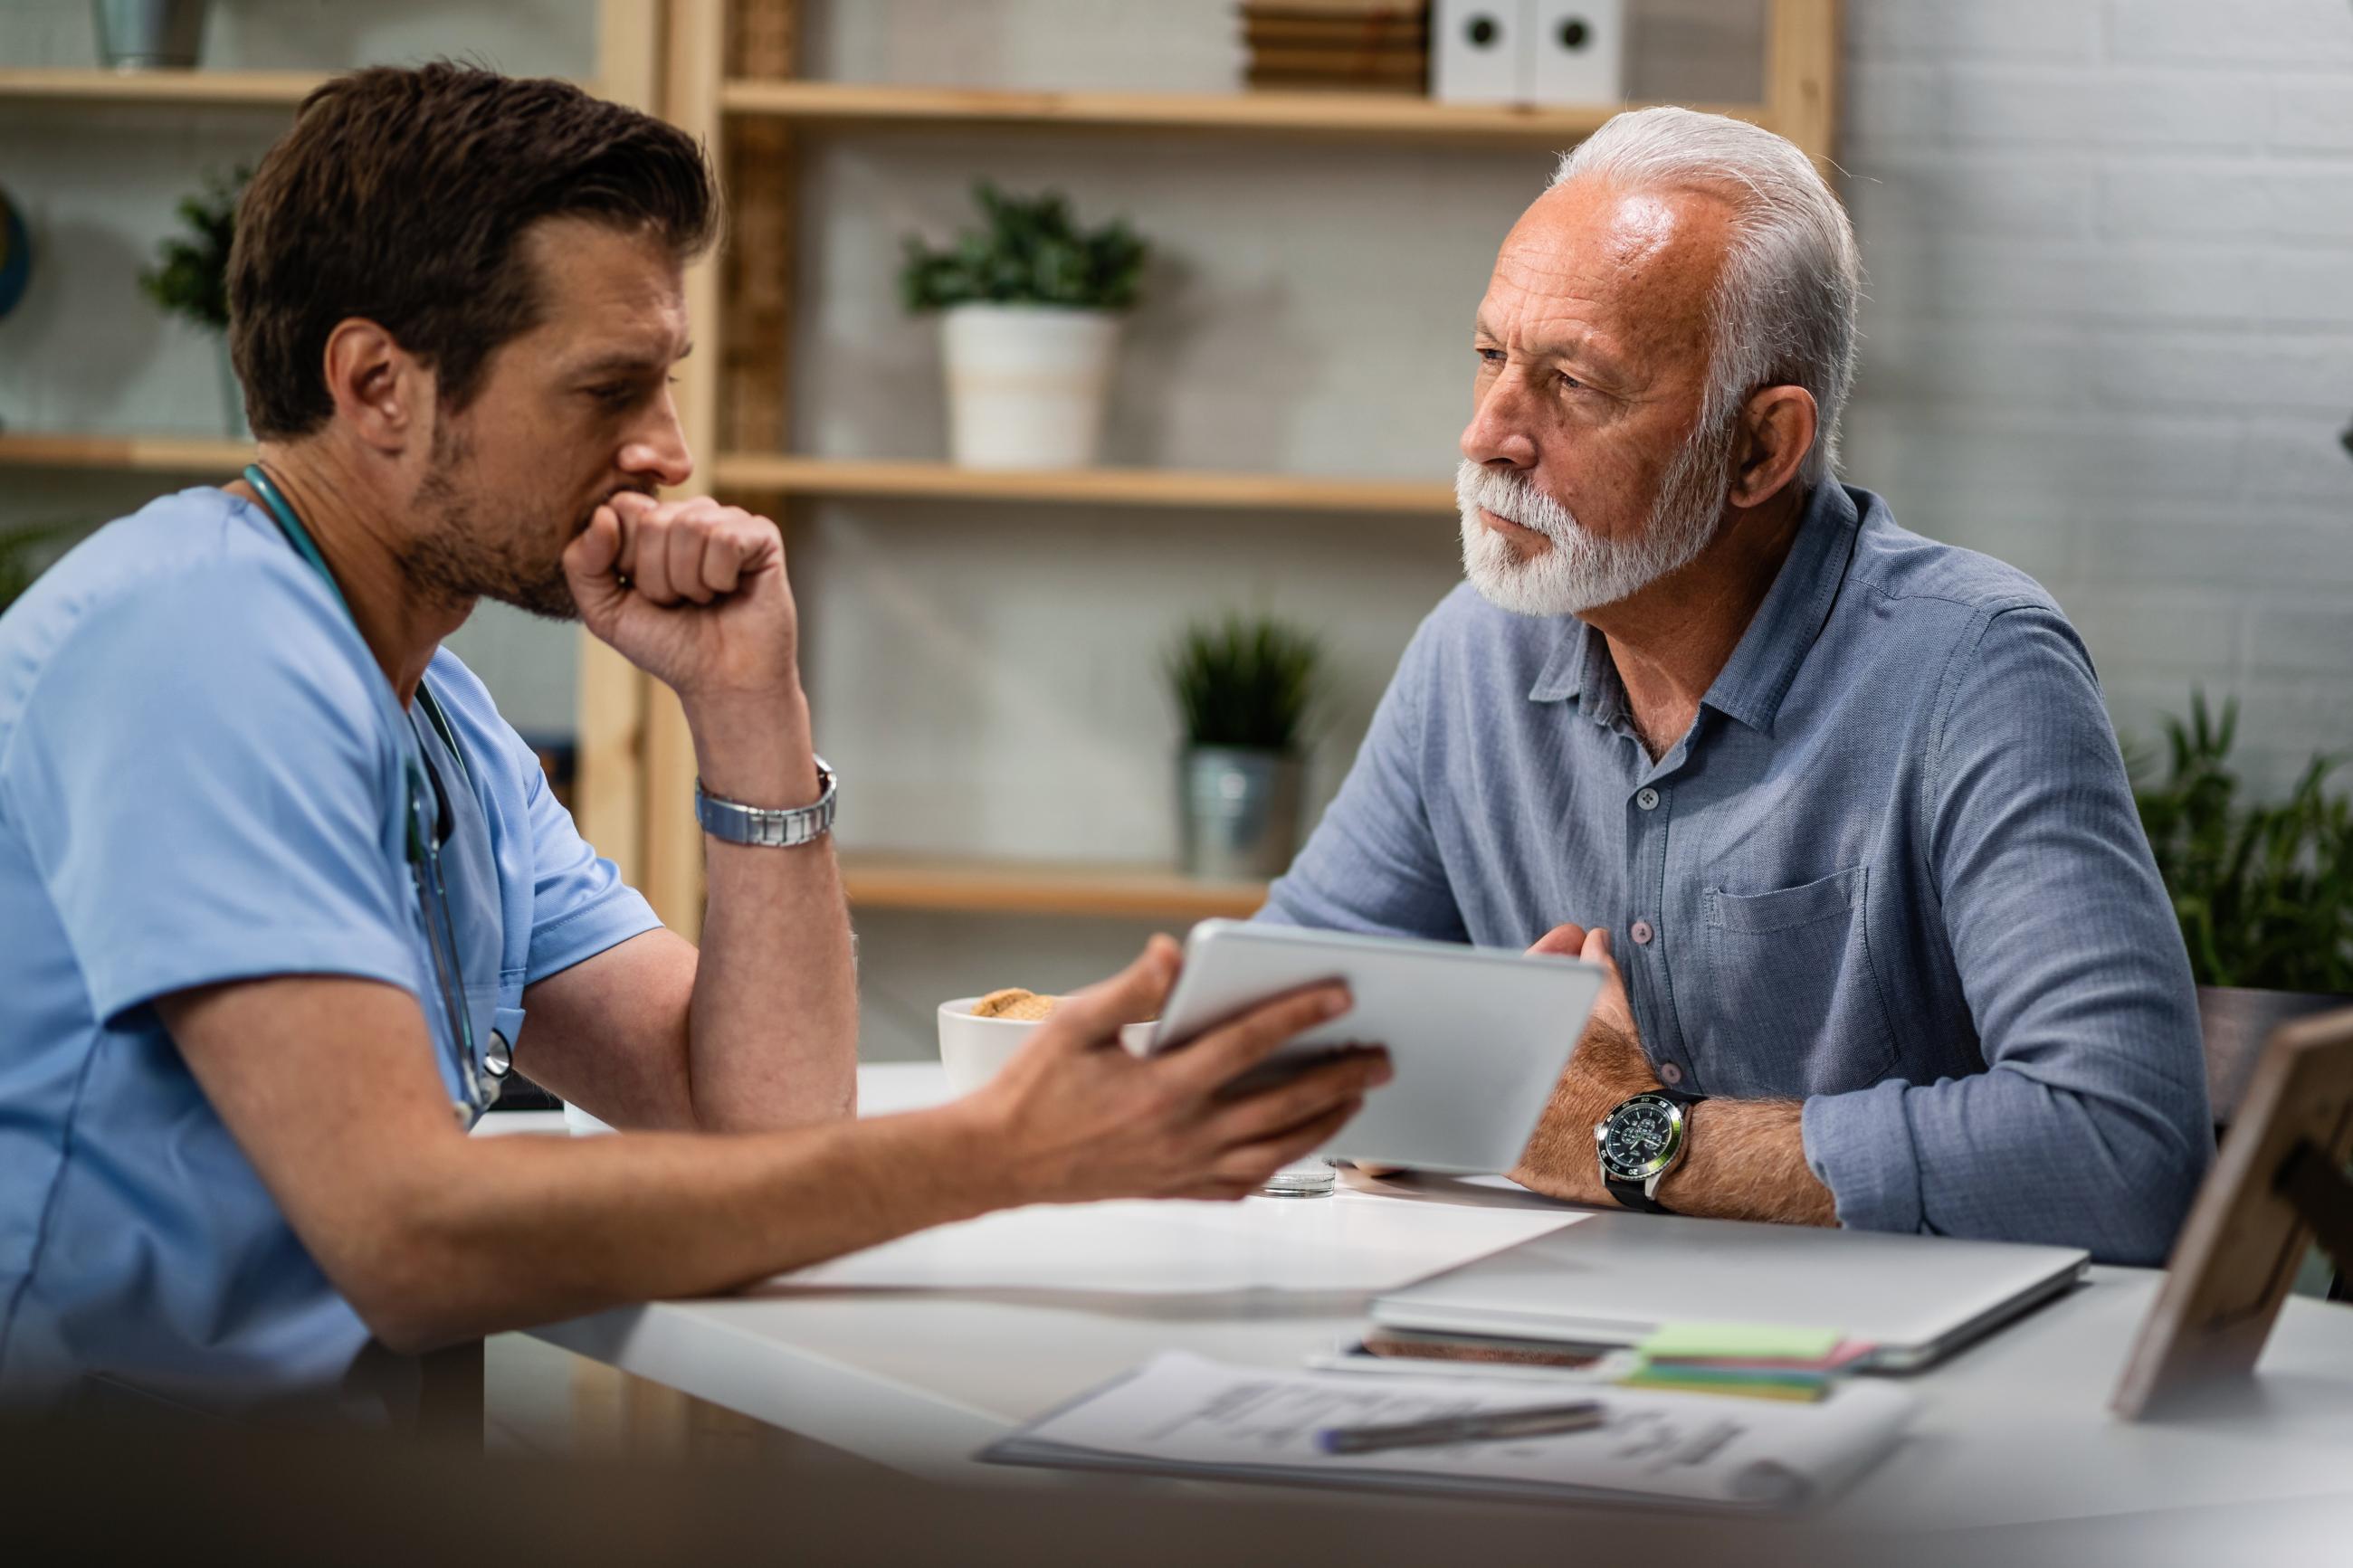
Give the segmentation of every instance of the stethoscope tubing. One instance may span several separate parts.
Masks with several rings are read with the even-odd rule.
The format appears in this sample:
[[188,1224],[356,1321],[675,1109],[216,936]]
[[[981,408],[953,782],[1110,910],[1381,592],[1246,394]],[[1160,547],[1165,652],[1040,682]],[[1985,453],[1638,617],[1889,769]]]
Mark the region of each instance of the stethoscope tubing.
[[[449,1029],[449,1053],[462,1099],[457,1109],[463,1119],[480,1112],[495,1095],[491,1084],[506,1076],[512,1062],[495,1061],[479,1050],[465,995],[462,967],[440,858],[441,796],[413,715],[409,716],[410,737],[403,760],[406,856],[417,893],[420,919],[440,1001]],[[348,602],[298,514],[258,461],[245,468],[243,476],[259,496],[291,549],[318,574],[356,629]],[[421,677],[417,701],[443,740],[470,788],[472,779],[459,737]],[[432,820],[426,816],[427,800],[434,802]]]

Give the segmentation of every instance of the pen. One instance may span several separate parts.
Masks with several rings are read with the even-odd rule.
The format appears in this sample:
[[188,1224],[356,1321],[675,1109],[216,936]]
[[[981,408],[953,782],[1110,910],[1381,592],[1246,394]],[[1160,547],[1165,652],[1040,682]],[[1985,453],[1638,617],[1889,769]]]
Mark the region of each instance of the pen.
[[1554,1435],[1586,1429],[1602,1424],[1605,1409],[1599,1401],[1588,1400],[1564,1405],[1526,1407],[1388,1425],[1323,1429],[1318,1435],[1318,1444],[1323,1452],[1339,1454],[1362,1453],[1391,1448]]

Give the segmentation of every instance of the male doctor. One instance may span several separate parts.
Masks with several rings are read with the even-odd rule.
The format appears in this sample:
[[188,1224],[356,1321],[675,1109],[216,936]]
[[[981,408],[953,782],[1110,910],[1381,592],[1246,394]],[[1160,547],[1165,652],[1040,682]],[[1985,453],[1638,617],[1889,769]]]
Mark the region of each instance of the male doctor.
[[[1000,1205],[1126,1195],[1238,1196],[1335,1131],[1388,1068],[1369,1051],[1242,1100],[1219,1093],[1229,1078],[1347,1004],[1335,987],[1282,999],[1172,1057],[1141,1062],[1117,1048],[1115,1026],[1155,1009],[1176,967],[1165,938],[1118,977],[1073,1000],[987,1090],[935,1111],[853,1122],[856,1015],[849,931],[828,836],[838,785],[813,752],[779,534],[770,521],[708,500],[656,500],[691,472],[668,386],[689,345],[681,268],[712,240],[714,193],[697,145],[672,127],[563,85],[441,64],[345,75],[312,94],[243,196],[231,271],[232,346],[260,454],[238,483],[182,491],[109,525],[57,565],[0,624],[0,1405],[394,1410],[413,1392],[413,1365],[387,1355],[647,1298],[705,1293]],[[694,736],[711,893],[702,951],[668,931],[577,833],[480,683],[439,645],[483,595],[586,626],[680,696]],[[580,1142],[464,1135],[511,1066],[636,1134]]]

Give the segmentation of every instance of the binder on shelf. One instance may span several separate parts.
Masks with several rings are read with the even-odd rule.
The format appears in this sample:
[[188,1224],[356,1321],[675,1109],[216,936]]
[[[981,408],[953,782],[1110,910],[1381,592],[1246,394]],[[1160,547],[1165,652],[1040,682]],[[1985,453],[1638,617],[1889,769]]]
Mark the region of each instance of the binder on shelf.
[[1533,0],[1436,0],[1431,39],[1431,96],[1444,101],[1472,103],[1527,102],[1533,89],[1532,60],[1523,43],[1535,23]]
[[1539,105],[1614,103],[1624,99],[1626,0],[1534,0],[1534,24],[1525,41],[1531,58],[1527,100]]

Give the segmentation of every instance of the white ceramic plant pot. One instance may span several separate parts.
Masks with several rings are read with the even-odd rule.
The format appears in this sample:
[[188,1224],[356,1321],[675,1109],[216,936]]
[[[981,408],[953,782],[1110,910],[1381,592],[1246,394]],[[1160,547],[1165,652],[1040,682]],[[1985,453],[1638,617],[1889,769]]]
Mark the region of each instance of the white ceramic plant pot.
[[976,303],[953,307],[943,313],[943,342],[953,460],[959,466],[989,468],[1062,468],[1090,466],[1097,457],[1121,322],[1118,315],[1106,311],[1049,306]]

